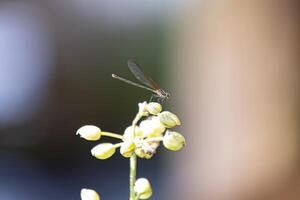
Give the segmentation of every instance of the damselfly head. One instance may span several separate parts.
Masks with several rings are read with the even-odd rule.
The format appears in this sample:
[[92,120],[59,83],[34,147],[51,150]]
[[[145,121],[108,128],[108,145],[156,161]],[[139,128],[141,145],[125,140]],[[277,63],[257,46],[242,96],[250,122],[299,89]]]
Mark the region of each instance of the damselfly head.
[[170,93],[166,92],[165,95],[167,99],[169,99],[171,95]]
[[165,90],[160,89],[160,96],[161,96],[166,99],[169,99],[171,95],[170,93],[163,91]]

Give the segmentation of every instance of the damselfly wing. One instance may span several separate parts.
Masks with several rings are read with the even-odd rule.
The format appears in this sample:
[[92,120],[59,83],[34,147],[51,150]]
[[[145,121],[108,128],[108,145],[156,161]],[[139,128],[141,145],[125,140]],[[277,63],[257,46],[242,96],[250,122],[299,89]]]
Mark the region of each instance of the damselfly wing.
[[170,94],[162,89],[160,87],[152,78],[146,75],[136,63],[130,60],[128,60],[127,64],[129,69],[136,78],[138,80],[144,85],[139,84],[121,77],[114,74],[112,74],[112,77],[127,83],[144,89],[148,90],[152,92],[158,97],[163,100],[168,99],[170,96]]

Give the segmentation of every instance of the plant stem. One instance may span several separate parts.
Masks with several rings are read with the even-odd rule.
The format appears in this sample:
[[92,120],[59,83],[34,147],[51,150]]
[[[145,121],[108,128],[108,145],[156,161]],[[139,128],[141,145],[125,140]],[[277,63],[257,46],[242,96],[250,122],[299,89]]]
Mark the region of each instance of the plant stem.
[[149,142],[158,142],[163,141],[163,137],[155,137],[153,138],[148,138],[143,140],[143,141],[148,143]]
[[134,186],[136,179],[136,173],[137,161],[137,157],[135,153],[133,153],[133,154],[130,158],[130,200],[136,200],[134,188]]
[[[137,157],[134,151],[132,155],[130,158],[130,169],[129,184],[130,196],[129,200],[137,200],[137,199],[135,195],[134,186],[136,181]],[[143,117],[143,114],[139,112],[135,117],[132,123],[133,131],[133,140],[135,137],[135,127],[140,119]]]
[[121,147],[121,146],[123,142],[121,142],[113,145],[115,146],[113,147],[117,148]]
[[105,136],[111,137],[123,140],[123,136],[121,135],[109,132],[101,132],[102,135]]
[[135,200],[139,200],[141,195],[137,195],[135,199]]

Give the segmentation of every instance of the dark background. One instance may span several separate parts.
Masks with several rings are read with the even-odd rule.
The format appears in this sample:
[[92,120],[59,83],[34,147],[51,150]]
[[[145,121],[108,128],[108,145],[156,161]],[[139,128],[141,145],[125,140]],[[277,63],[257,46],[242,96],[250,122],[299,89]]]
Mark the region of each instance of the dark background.
[[[192,1],[166,0],[160,1],[118,0],[1,0],[0,5],[0,200],[29,200],[80,199],[80,188],[91,188],[100,193],[102,199],[128,199],[129,160],[122,157],[118,152],[112,157],[103,161],[93,158],[89,152],[99,142],[88,142],[75,135],[78,128],[86,124],[96,125],[103,130],[122,134],[126,127],[130,125],[138,109],[137,104],[150,98],[148,91],[133,87],[111,78],[112,72],[134,81],[126,65],[128,58],[137,61],[147,73],[167,91],[171,93],[171,99],[166,102],[163,109],[172,111],[179,116],[182,126],[175,129],[184,135],[188,145],[181,151],[174,153],[160,147],[157,154],[150,160],[138,160],[138,177],[147,177],[153,186],[153,200],[163,199],[240,200],[298,200],[300,196],[299,123],[299,54],[299,2],[295,0],[254,0]],[[103,137],[101,142],[119,142]]]
[[[103,199],[126,199],[128,195],[128,187],[129,161],[117,154],[105,161],[97,160],[90,155],[90,149],[98,143],[88,142],[75,135],[77,129],[83,125],[90,124],[98,126],[103,130],[110,131],[122,134],[125,129],[131,122],[137,111],[137,103],[149,99],[150,93],[112,79],[110,74],[115,73],[133,80],[126,66],[128,58],[136,60],[159,84],[166,88],[172,88],[168,84],[168,68],[166,62],[168,38],[167,33],[170,17],[178,5],[176,1],[168,2],[151,1],[147,2],[135,1],[83,1],[79,0],[67,1],[33,1],[0,1],[0,148],[0,199],[11,200],[17,199],[28,200],[79,199],[80,188],[92,188],[99,192]],[[152,183],[154,192],[153,199],[161,199],[163,185],[162,170],[165,156],[161,147],[159,156],[138,163],[138,175],[149,178]],[[118,142],[102,137],[102,141]]]

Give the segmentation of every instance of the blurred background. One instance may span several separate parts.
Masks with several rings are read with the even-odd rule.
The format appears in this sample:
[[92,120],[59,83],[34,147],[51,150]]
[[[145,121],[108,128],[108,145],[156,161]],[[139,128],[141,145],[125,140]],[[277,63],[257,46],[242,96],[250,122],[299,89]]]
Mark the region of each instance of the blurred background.
[[[126,65],[128,59],[136,60],[162,87],[171,93],[171,98],[163,107],[179,115],[183,125],[178,130],[186,137],[187,145],[182,151],[174,153],[161,148],[151,160],[139,160],[138,165],[138,176],[148,177],[154,189],[153,199],[253,200],[300,199],[299,159],[300,153],[299,124],[299,3],[295,0],[261,0],[181,1],[177,0],[149,1],[94,0],[90,1],[74,0],[69,1],[53,0],[1,0],[0,6],[0,199],[11,200],[19,199],[30,200],[79,199],[80,188],[93,188],[101,194],[102,199],[128,199],[128,160],[117,155],[105,161],[96,160],[90,154],[90,150],[96,143],[87,142],[74,135],[77,129],[83,125],[90,124],[97,125],[103,130],[121,133],[131,122],[137,110],[137,103],[149,99],[149,92],[122,83],[111,78],[112,72],[134,80]],[[117,142],[106,138],[102,141]]]

